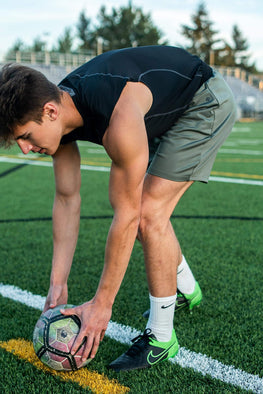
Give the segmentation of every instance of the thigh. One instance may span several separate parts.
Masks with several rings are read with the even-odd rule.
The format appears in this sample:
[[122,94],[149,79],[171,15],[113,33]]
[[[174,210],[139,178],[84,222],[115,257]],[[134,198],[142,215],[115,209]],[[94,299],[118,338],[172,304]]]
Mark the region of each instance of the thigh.
[[147,174],[145,178],[142,197],[142,216],[146,215],[155,218],[157,217],[164,220],[169,219],[175,207],[182,196],[188,188],[192,185],[193,181],[177,182],[166,179],[149,174]]

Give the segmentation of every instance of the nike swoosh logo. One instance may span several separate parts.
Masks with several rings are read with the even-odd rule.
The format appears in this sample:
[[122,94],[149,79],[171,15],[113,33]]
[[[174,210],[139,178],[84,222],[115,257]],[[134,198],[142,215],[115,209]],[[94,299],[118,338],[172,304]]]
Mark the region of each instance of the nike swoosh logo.
[[161,306],[162,309],[165,309],[170,307],[176,303],[174,302],[166,306],[164,305]]
[[152,349],[150,352],[147,357],[147,360],[150,365],[153,365],[162,360],[166,358],[168,354],[170,349],[174,346],[175,343],[173,343],[169,348],[165,349],[160,353],[156,355],[154,355]]
[[188,304],[186,303],[182,303],[184,304],[176,304],[176,311],[179,311],[177,310],[182,309],[188,306]]

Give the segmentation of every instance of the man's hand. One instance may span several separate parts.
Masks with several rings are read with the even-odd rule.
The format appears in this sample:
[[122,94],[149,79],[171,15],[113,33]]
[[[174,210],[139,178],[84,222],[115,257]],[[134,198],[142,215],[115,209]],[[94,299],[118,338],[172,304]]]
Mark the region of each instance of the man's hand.
[[94,299],[81,305],[73,308],[65,309],[66,310],[61,309],[61,313],[66,316],[71,315],[77,315],[81,322],[81,326],[80,331],[72,347],[71,352],[74,355],[82,343],[83,339],[86,337],[87,339],[84,348],[82,356],[83,363],[88,358],[94,358],[98,349],[99,345],[103,338],[109,322],[112,312],[112,308],[108,306],[100,306]]
[[52,308],[56,307],[58,305],[67,304],[68,294],[67,284],[63,285],[60,285],[50,286],[48,294],[46,300],[44,308],[43,313],[49,309]]

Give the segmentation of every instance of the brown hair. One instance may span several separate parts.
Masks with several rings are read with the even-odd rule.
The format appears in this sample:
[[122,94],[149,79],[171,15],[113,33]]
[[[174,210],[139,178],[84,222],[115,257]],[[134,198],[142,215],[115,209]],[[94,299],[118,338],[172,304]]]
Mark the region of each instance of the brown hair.
[[56,85],[52,83],[40,72],[28,67],[16,64],[6,64],[0,72],[0,146],[8,147],[12,144],[14,128],[19,125],[23,125],[30,121],[34,121],[38,123],[42,123],[43,107],[49,101],[54,101],[59,103],[61,99],[60,91]]

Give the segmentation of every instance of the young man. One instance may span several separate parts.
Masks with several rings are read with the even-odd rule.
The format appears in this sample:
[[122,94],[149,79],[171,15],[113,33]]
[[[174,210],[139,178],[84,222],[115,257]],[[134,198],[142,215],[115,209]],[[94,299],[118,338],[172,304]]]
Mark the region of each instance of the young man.
[[[53,230],[54,248],[50,286],[44,310],[67,303],[67,281],[78,237],[80,206],[80,158],[76,140],[87,140],[103,145],[112,161],[109,188],[109,198],[115,212],[106,243],[104,267],[96,294],[92,300],[74,308],[62,311],[65,315],[77,314],[81,321],[81,329],[72,349],[73,354],[86,337],[83,359],[94,357],[108,325],[113,304],[126,270],[137,235],[143,247],[150,297],[150,311],[146,329],[127,352],[111,363],[110,367],[117,371],[146,367],[173,356],[178,352],[178,344],[173,326],[177,287],[180,292],[180,301],[176,307],[188,304],[190,310],[201,301],[202,293],[184,258],[170,221],[170,216],[181,197],[194,181],[207,182],[217,151],[230,132],[235,120],[235,103],[230,90],[221,76],[196,57],[179,48],[160,46],[150,46],[111,51],[96,57],[67,76],[57,87],[46,80],[43,75],[29,68],[16,65],[5,66],[0,75],[0,129],[2,144],[6,145],[15,140],[25,155],[31,151],[52,155],[55,175],[56,191],[53,212]],[[152,157],[149,164],[149,149]]]

